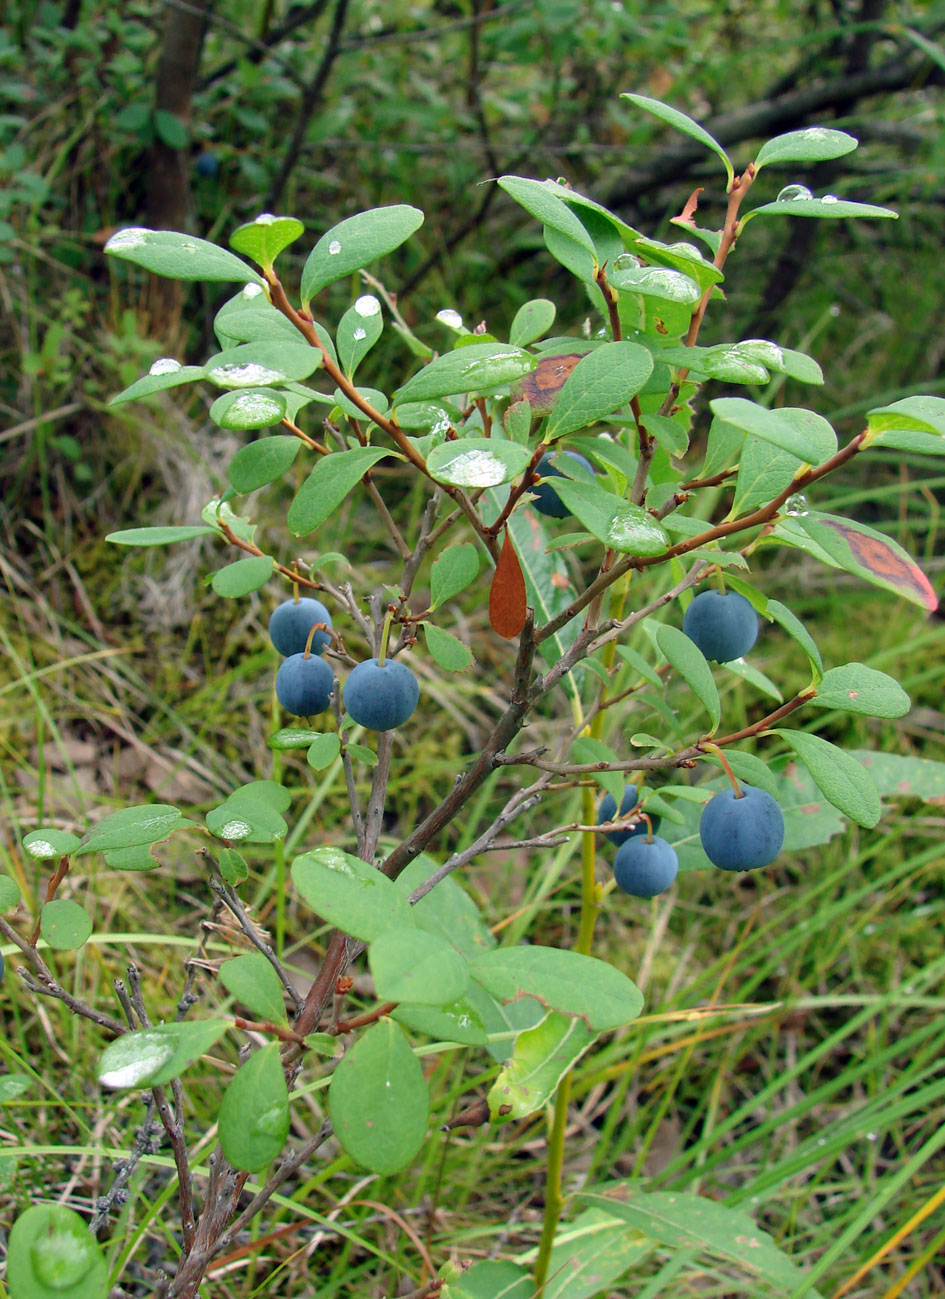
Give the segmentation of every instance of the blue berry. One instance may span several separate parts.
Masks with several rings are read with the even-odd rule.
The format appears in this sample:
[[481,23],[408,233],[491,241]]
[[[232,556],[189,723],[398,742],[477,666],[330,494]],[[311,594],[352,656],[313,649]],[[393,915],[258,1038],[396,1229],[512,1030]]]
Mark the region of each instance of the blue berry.
[[620,889],[634,896],[648,898],[663,892],[671,886],[678,872],[678,859],[675,849],[665,840],[655,835],[651,840],[641,836],[636,836],[627,840],[619,849],[615,857],[614,870],[615,881]]
[[217,155],[214,153],[206,150],[198,154],[194,163],[195,170],[199,176],[206,178],[213,177],[218,173],[220,164]]
[[683,623],[683,632],[692,639],[708,660],[724,663],[740,658],[754,645],[759,629],[758,616],[749,601],[739,593],[731,592],[704,591],[695,597],[686,611]]
[[419,687],[416,677],[406,665],[387,659],[382,666],[375,657],[357,665],[346,680],[344,694],[346,712],[354,721],[368,729],[378,731],[390,730],[404,723],[413,713],[418,703]]
[[745,870],[767,865],[775,860],[783,844],[785,828],[782,812],[776,800],[764,790],[742,783],[742,797],[737,797],[733,789],[725,789],[709,800],[702,813],[700,821],[700,837],[706,855],[716,866],[729,871]]
[[[625,785],[618,818],[615,801],[609,793],[605,795],[600,804],[596,823],[601,824],[625,817],[630,813],[637,803],[639,793],[637,785]],[[648,833],[647,822],[641,819],[632,828],[618,831],[605,832],[605,838],[619,846],[631,838]],[[656,816],[650,816],[654,834],[660,825],[660,818]]]
[[[303,653],[309,633],[316,624],[325,623],[329,629],[332,625],[330,613],[320,601],[309,597],[304,597],[297,600],[289,599],[280,604],[271,614],[268,627],[271,642],[278,652],[285,657]],[[320,655],[331,638],[327,631],[317,630],[312,638],[311,653]]]
[[[539,513],[554,518],[562,519],[570,516],[570,512],[552,486],[546,481],[534,485],[528,489],[534,494],[535,498],[532,504]],[[555,468],[555,461],[560,456],[566,456],[582,465],[588,472],[593,473],[593,467],[586,458],[573,451],[564,450],[549,453],[542,456],[536,467],[537,473],[544,479],[564,476],[559,469]]]
[[328,663],[316,655],[306,656],[301,652],[286,658],[277,671],[275,685],[276,695],[281,705],[291,714],[302,717],[310,716],[321,712],[328,708],[334,681],[334,675]]

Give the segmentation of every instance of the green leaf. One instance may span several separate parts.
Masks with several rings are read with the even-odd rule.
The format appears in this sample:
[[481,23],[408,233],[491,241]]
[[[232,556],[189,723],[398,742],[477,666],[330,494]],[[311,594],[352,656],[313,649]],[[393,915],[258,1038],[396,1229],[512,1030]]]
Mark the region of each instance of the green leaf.
[[283,728],[272,734],[268,741],[269,747],[278,750],[287,750],[303,748],[307,748],[315,742],[323,738],[322,733],[310,729],[288,728]]
[[356,938],[370,943],[389,929],[412,927],[415,923],[405,895],[394,883],[374,867],[336,848],[325,846],[295,857],[291,869],[293,881],[304,901],[324,920]]
[[272,426],[281,422],[286,412],[286,396],[278,391],[266,388],[248,388],[225,393],[213,402],[209,411],[210,418],[220,427],[229,430],[255,429]]
[[6,1264],[6,1279],[11,1299],[106,1299],[109,1292],[107,1263],[99,1246],[84,1220],[73,1210],[64,1206],[36,1204],[25,1210],[15,1221],[10,1232]]
[[[738,780],[762,788],[780,803],[781,790],[779,782],[772,774],[768,764],[755,755],[737,750],[726,748],[725,753],[726,759]],[[721,756],[708,751],[705,755],[705,760],[722,768]],[[700,815],[702,809],[700,804]]]
[[106,535],[105,540],[120,545],[143,547],[171,544],[209,535],[220,535],[218,528],[205,525],[186,525],[163,527],[145,527],[118,531]]
[[383,1001],[406,1002],[435,1006],[446,1005],[462,997],[469,985],[469,968],[466,961],[451,944],[434,933],[421,930],[412,925],[408,928],[388,929],[371,942],[368,951],[368,962],[374,978],[376,996]]
[[227,1031],[228,1025],[224,1020],[196,1020],[167,1023],[127,1033],[110,1044],[101,1054],[96,1069],[98,1079],[102,1086],[114,1089],[135,1089],[165,1084],[178,1076],[195,1060],[205,1053]]
[[861,763],[836,746],[819,736],[800,731],[775,728],[773,733],[780,735],[790,746],[807,769],[827,800],[857,824],[870,828],[878,823],[882,811],[878,792]]
[[932,612],[938,607],[938,598],[927,578],[904,549],[884,534],[846,518],[808,511],[795,519],[803,530],[836,566],[861,577],[872,584],[892,591]]
[[666,624],[659,627],[656,633],[656,640],[662,653],[673,668],[687,684],[706,709],[711,719],[710,735],[718,728],[721,715],[720,701],[712,670],[704,656],[693,641],[679,628]]
[[768,382],[770,376],[767,368],[759,360],[742,352],[738,344],[707,347],[672,346],[660,349],[657,354],[659,360],[690,372],[695,377],[716,379],[721,382],[758,385]]
[[828,671],[817,687],[817,694],[810,702],[816,706],[884,718],[898,718],[907,714],[912,706],[909,697],[896,680],[888,675],[857,662],[852,662]]
[[460,543],[449,547],[440,553],[434,561],[431,570],[431,608],[435,609],[458,594],[473,582],[478,575],[480,567],[479,555],[475,546],[470,543]]
[[254,843],[272,843],[284,837],[288,828],[282,814],[290,806],[291,796],[283,786],[273,781],[259,780],[247,784],[234,791],[225,802],[207,813],[206,824],[211,833],[224,840]]
[[543,1108],[552,1098],[562,1078],[594,1042],[596,1036],[581,1019],[551,1012],[538,1025],[519,1034],[515,1041],[513,1053],[500,1071],[489,1092],[490,1115],[493,1119],[514,1120],[523,1118]]
[[293,218],[262,213],[253,221],[239,226],[231,236],[229,242],[233,249],[250,257],[264,269],[271,270],[275,258],[304,232],[304,224]]
[[[669,544],[669,538],[660,523],[644,509],[618,497],[597,484],[573,481],[563,476],[550,480],[554,489],[570,512],[601,542],[619,552],[645,556],[661,554]],[[560,470],[565,471],[568,465],[559,460]]]
[[321,350],[301,341],[294,343],[279,341],[275,342],[250,342],[226,349],[210,357],[205,366],[206,378],[218,386],[229,390],[256,388],[302,380],[306,378],[322,365]]
[[233,997],[255,1015],[276,1023],[286,1023],[287,1017],[284,1002],[284,990],[281,982],[273,967],[263,954],[257,952],[245,954],[223,962],[219,969],[219,976],[224,986]]
[[545,226],[582,248],[596,260],[596,250],[591,236],[574,212],[557,196],[551,191],[546,182],[540,182],[533,179],[509,175],[499,177],[498,185],[527,211]]
[[705,129],[686,114],[655,99],[633,93],[623,93],[620,98],[625,98],[687,135],[704,145],[716,154],[723,162],[730,183],[734,176],[734,169],[723,148]]
[[307,763],[313,770],[320,771],[330,766],[340,754],[341,743],[337,733],[326,733],[317,736],[310,745],[306,757]]
[[337,1137],[345,1151],[360,1164],[379,1174],[394,1173],[410,1164],[421,1148],[425,1139],[429,1112],[429,1096],[422,1069],[400,1028],[387,1018],[369,1028],[342,1059],[333,1073],[328,1096],[329,1114]]
[[207,241],[182,233],[138,227],[128,227],[113,234],[105,244],[104,253],[125,260],[165,277],[184,280],[250,282],[259,283],[259,273],[231,253]]
[[[479,952],[489,950],[496,946],[496,942],[475,903],[453,877],[447,876],[411,908],[411,913],[418,927],[443,938],[468,959],[474,958]],[[438,863],[422,853],[399,876],[395,884],[408,897],[438,869]]]
[[869,411],[867,415],[869,434],[867,444],[945,456],[945,399],[929,396],[915,396]]
[[[692,1248],[713,1258],[718,1258],[765,1287],[773,1285],[783,1295],[800,1292],[805,1276],[743,1209],[730,1207],[711,1199],[683,1191],[647,1192],[625,1182],[597,1190],[579,1192],[579,1198],[617,1218],[634,1230],[676,1251]],[[803,1292],[817,1299],[817,1291],[805,1287]]]
[[326,286],[366,266],[397,248],[422,225],[425,216],[419,209],[405,205],[393,205],[371,209],[344,220],[324,234],[312,250],[303,268],[300,291],[303,305],[307,310],[313,296]]
[[81,841],[78,836],[50,827],[40,827],[28,833],[23,839],[23,846],[32,858],[39,860],[46,860],[71,854],[79,847]]
[[855,150],[859,144],[857,139],[843,131],[816,126],[793,131],[774,137],[763,144],[755,158],[755,173],[765,166],[785,162],[817,162],[841,157]]
[[498,342],[463,345],[431,361],[394,394],[391,407],[453,395],[494,392],[521,378],[535,368],[537,359],[520,348]]
[[803,650],[809,659],[815,685],[823,676],[823,663],[819,649],[803,624],[785,605],[775,600],[768,600],[765,615],[774,619]]
[[593,1299],[603,1293],[619,1293],[610,1290],[609,1285],[632,1267],[638,1266],[654,1247],[652,1242],[634,1232],[628,1231],[624,1223],[609,1214],[592,1208],[581,1214],[572,1221],[559,1224],[549,1262],[548,1279],[542,1293],[542,1299]]
[[434,480],[457,487],[468,488],[494,487],[511,480],[522,473],[531,460],[531,449],[517,443],[491,438],[467,437],[457,440],[444,442],[433,448],[427,459],[427,468]]
[[270,556],[253,556],[233,562],[214,574],[211,585],[214,592],[224,598],[239,598],[259,589],[267,582],[273,573],[274,561]]
[[300,537],[314,531],[334,512],[371,467],[390,452],[383,448],[369,447],[356,447],[345,451],[332,453],[319,460],[297,494],[288,510],[287,523],[293,535]]
[[693,245],[686,242],[675,242],[671,244],[637,235],[632,244],[632,252],[651,264],[670,267],[694,278],[703,292],[724,280],[724,274]]
[[690,305],[698,301],[702,293],[697,282],[689,274],[669,268],[640,265],[628,254],[618,259],[608,277],[610,284],[616,289],[662,300]]
[[831,219],[839,219],[851,217],[864,217],[898,219],[896,211],[874,205],[839,199],[829,194],[822,197],[803,196],[770,202],[747,212],[738,224],[743,227],[748,220],[762,214]]
[[535,1299],[534,1281],[530,1273],[510,1262],[483,1260],[475,1264],[463,1277],[458,1299]]
[[28,1091],[32,1085],[31,1079],[25,1075],[5,1074],[0,1077],[0,1104],[8,1104],[13,1102]]
[[162,803],[123,808],[105,817],[84,836],[79,847],[73,853],[77,856],[95,851],[105,851],[164,841],[176,829],[194,824],[182,816],[179,809]]
[[[574,761],[582,764],[591,762],[612,763],[619,761],[618,756],[611,748],[596,738],[584,736],[575,740],[572,746],[572,756]],[[621,803],[624,794],[625,774],[619,771],[591,773],[593,779],[613,798],[616,805]]]
[[20,898],[19,888],[13,880],[7,874],[0,874],[0,911],[10,911],[19,904]]
[[223,847],[218,850],[217,857],[221,875],[226,882],[234,887],[244,882],[248,877],[248,865],[244,857],[234,849]]
[[[277,309],[273,307],[261,290],[257,296],[246,297],[247,291],[259,287],[253,285],[226,304],[217,314],[214,323],[215,332],[223,347],[232,342],[286,342],[297,346],[302,340],[302,336],[297,328]],[[323,335],[316,324],[316,331]]]
[[424,623],[424,631],[427,648],[437,665],[445,671],[452,672],[460,672],[470,667],[475,661],[473,654],[461,640],[432,623]]
[[744,439],[740,456],[735,488],[729,513],[730,519],[750,512],[773,499],[793,481],[795,474],[802,463],[797,457],[777,446],[760,438],[749,436]]
[[485,1045],[488,1041],[488,1036],[481,1016],[471,1002],[464,998],[460,998],[453,1002],[437,1007],[403,1002],[391,1013],[391,1017],[408,1028],[437,1040],[465,1045]]
[[43,906],[40,915],[40,933],[50,947],[57,950],[74,950],[82,947],[91,935],[93,927],[91,918],[81,905],[69,899],[54,899]]
[[384,325],[380,301],[372,294],[364,294],[344,313],[336,331],[336,342],[338,355],[345,373],[349,378],[353,376],[360,362],[381,337]]
[[550,329],[554,322],[556,314],[555,303],[547,299],[540,298],[527,301],[517,310],[510,329],[510,342],[515,346],[524,347],[538,339]]
[[714,414],[731,425],[780,447],[807,463],[820,464],[823,436],[819,426],[808,429],[798,426],[780,410],[769,410],[745,398],[717,398],[708,403]]
[[139,379],[111,398],[107,405],[115,406],[205,378],[205,366],[183,366],[178,362],[169,358],[161,358],[153,364],[151,372]]
[[156,109],[153,118],[156,135],[169,149],[180,150],[186,148],[189,141],[189,134],[187,126],[176,113],[165,109]]
[[559,393],[545,429],[545,441],[557,439],[606,417],[625,405],[644,385],[652,372],[653,362],[648,350],[633,342],[620,341],[603,344],[581,359],[571,372]]
[[498,948],[480,955],[471,962],[471,976],[499,1001],[507,1002],[530,996],[550,1010],[582,1018],[594,1032],[603,1032],[629,1023],[639,1014],[643,1003],[642,995],[633,983],[617,969],[599,960],[573,951],[538,946]]
[[276,435],[258,439],[241,448],[230,463],[228,475],[233,488],[242,495],[269,484],[283,475],[292,465],[303,443],[296,437],[291,435]]
[[275,1160],[284,1147],[290,1127],[290,1113],[287,1087],[280,1059],[280,1044],[273,1042],[256,1051],[238,1070],[226,1088],[219,1110],[219,1136],[225,1157],[233,1167],[248,1172],[259,1172]]
[[916,798],[931,802],[945,801],[945,763],[903,755],[859,750],[851,753],[866,769],[881,795],[902,798]]
[[138,845],[126,848],[111,850],[104,853],[104,861],[110,868],[128,871],[147,871],[159,868],[161,863],[153,854],[154,845]]

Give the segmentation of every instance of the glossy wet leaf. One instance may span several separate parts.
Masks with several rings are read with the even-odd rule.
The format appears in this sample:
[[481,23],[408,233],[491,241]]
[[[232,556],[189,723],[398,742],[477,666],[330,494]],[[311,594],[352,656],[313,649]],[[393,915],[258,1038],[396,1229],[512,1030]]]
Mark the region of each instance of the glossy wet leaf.
[[597,484],[569,480],[563,476],[552,480],[553,487],[569,511],[603,544],[621,553],[648,556],[661,554],[669,545],[669,537],[660,523],[643,508],[616,496]]
[[284,837],[288,828],[283,815],[291,803],[291,796],[284,786],[272,781],[258,780],[247,784],[234,791],[224,803],[206,813],[206,826],[216,837],[229,841],[255,843],[272,843]]
[[155,363],[157,370],[142,377],[111,398],[107,405],[114,406],[145,397],[199,380],[205,377],[205,366],[183,366],[167,357]]
[[259,429],[280,423],[286,412],[286,395],[274,389],[262,388],[248,388],[225,393],[213,402],[209,411],[210,417],[219,427],[230,430]]
[[210,357],[205,366],[206,378],[223,389],[253,389],[305,379],[322,365],[322,354],[320,350],[301,341],[295,342],[249,342],[226,349]]
[[655,99],[635,93],[624,93],[620,97],[626,99],[704,145],[718,156],[722,161],[730,182],[734,174],[733,167],[724,150],[717,140],[698,123],[684,113]]
[[301,294],[303,305],[307,308],[311,298],[323,288],[386,255],[398,247],[423,224],[424,215],[418,208],[399,204],[371,209],[348,218],[333,227],[320,238],[306,260],[301,277]]
[[289,435],[277,435],[258,439],[241,448],[230,463],[228,474],[231,484],[237,492],[244,494],[258,489],[276,480],[289,470],[302,447],[302,443],[297,437]]
[[162,1024],[128,1033],[112,1042],[101,1054],[96,1069],[98,1079],[102,1086],[114,1089],[134,1089],[163,1084],[178,1076],[195,1060],[213,1046],[226,1031],[229,1026],[224,1020],[194,1020]]
[[800,197],[784,200],[776,200],[751,210],[744,215],[740,224],[744,225],[748,219],[761,215],[782,215],[826,219],[841,219],[855,217],[897,219],[898,213],[887,208],[848,200],[841,200],[830,194],[820,197]]
[[174,279],[207,281],[260,282],[259,273],[236,256],[208,241],[177,232],[136,227],[128,227],[113,234],[105,244],[104,251],[107,255],[131,262],[157,274]]
[[37,860],[46,860],[70,854],[78,848],[81,841],[78,836],[52,827],[39,827],[23,837],[23,846],[31,857]]
[[494,392],[521,378],[536,366],[536,359],[520,348],[498,342],[464,345],[430,362],[395,393],[391,403],[395,407],[408,403],[427,401],[438,397],[455,396],[473,392],[482,393]]
[[256,1051],[238,1070],[226,1088],[219,1110],[219,1136],[225,1157],[235,1168],[248,1172],[259,1172],[274,1161],[283,1149],[289,1132],[290,1120],[288,1092],[280,1060],[280,1043],[273,1042]]
[[836,129],[815,126],[788,132],[774,137],[763,144],[755,157],[756,172],[768,165],[787,162],[817,162],[841,157],[857,149],[858,143],[856,137]]
[[405,895],[384,875],[374,867],[339,849],[325,846],[295,857],[291,869],[292,879],[303,900],[321,918],[356,938],[370,943],[389,929],[413,927],[415,923]]
[[345,451],[333,453],[320,459],[316,464],[289,507],[287,521],[290,531],[297,537],[307,535],[321,525],[337,508],[370,468],[389,453],[384,448],[370,447],[356,447]]
[[512,1002],[525,997],[532,997],[548,1009],[583,1018],[594,1032],[603,1032],[630,1022],[640,1013],[643,1002],[641,993],[624,974],[609,964],[573,951],[536,946],[498,948],[478,956],[471,963],[471,976],[499,1001]]
[[530,448],[514,443],[491,438],[467,437],[459,440],[444,442],[433,448],[427,459],[427,469],[436,481],[458,487],[470,489],[496,486],[510,481],[522,473],[531,460]]
[[323,737],[323,733],[306,728],[290,728],[281,729],[271,735],[268,741],[269,747],[279,750],[286,750],[306,748]]
[[770,410],[744,398],[716,398],[709,403],[711,409],[716,416],[736,428],[772,443],[805,462],[819,465],[825,443],[821,425],[799,426],[779,410]]
[[364,294],[343,314],[336,332],[336,345],[339,359],[346,376],[352,377],[360,363],[380,338],[384,325],[380,301],[373,294]]
[[609,283],[617,289],[667,301],[691,305],[697,303],[702,292],[694,279],[682,272],[669,268],[627,264],[622,265],[618,263],[608,275]]
[[384,1019],[365,1031],[335,1068],[329,1090],[329,1112],[335,1133],[343,1148],[358,1163],[379,1174],[394,1173],[410,1164],[425,1141],[429,1110],[429,1096],[421,1065],[414,1055],[401,1029],[391,1019]]
[[83,838],[81,844],[75,851],[75,857],[94,851],[104,851],[163,841],[176,829],[193,824],[174,806],[162,804],[150,804],[145,806],[126,807],[108,815],[95,825]]
[[108,1267],[100,1247],[82,1217],[67,1206],[36,1204],[19,1214],[10,1231],[6,1263],[6,1280],[11,1299],[106,1299],[108,1292]]
[[255,1016],[278,1023],[286,1023],[283,986],[271,963],[260,953],[249,953],[224,961],[219,967],[219,977],[226,990]]

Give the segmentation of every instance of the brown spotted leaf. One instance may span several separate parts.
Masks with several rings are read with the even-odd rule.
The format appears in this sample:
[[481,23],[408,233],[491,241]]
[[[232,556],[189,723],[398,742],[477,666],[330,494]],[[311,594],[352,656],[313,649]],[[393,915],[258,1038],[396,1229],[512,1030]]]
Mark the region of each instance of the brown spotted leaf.
[[512,544],[509,533],[506,528],[502,547],[490,590],[489,607],[490,624],[495,632],[506,639],[513,639],[521,633],[526,620],[527,606],[525,583],[518,556]]

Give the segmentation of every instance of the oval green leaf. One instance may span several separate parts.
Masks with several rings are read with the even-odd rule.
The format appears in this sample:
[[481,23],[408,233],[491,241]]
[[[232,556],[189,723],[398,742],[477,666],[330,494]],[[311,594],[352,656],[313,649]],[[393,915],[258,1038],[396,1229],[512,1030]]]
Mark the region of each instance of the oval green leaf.
[[23,845],[31,857],[38,860],[46,860],[71,854],[79,847],[81,841],[76,835],[49,827],[41,827],[30,832],[23,838]]
[[239,598],[259,589],[264,585],[272,575],[274,562],[270,556],[253,556],[233,562],[214,574],[211,585],[216,594],[224,598]]
[[368,210],[346,219],[330,229],[320,238],[304,264],[301,281],[301,297],[306,310],[312,297],[324,287],[366,266],[397,248],[423,224],[424,214],[419,209],[406,205],[393,205]]
[[437,935],[412,927],[405,929],[388,929],[369,945],[368,962],[374,978],[376,995],[383,1001],[406,1002],[438,1006],[453,1002],[464,994],[469,982],[469,968],[467,963],[451,944]]
[[100,1248],[84,1220],[72,1210],[62,1205],[34,1205],[23,1212],[15,1221],[10,1232],[7,1257],[6,1278],[11,1299],[105,1299],[108,1294],[108,1266]]
[[413,927],[415,923],[407,899],[394,883],[374,867],[338,849],[326,846],[296,857],[291,868],[293,881],[303,899],[323,919],[354,937],[371,943],[388,929]]
[[659,522],[643,508],[616,496],[597,484],[573,481],[564,477],[567,465],[559,459],[563,476],[549,480],[565,505],[598,540],[621,553],[648,556],[661,554],[669,544],[669,537]]
[[276,257],[304,232],[304,224],[294,218],[262,213],[253,221],[240,226],[232,234],[229,241],[232,248],[250,257],[266,270],[270,270]]
[[340,1062],[333,1073],[329,1091],[329,1112],[336,1135],[347,1153],[360,1164],[379,1174],[394,1173],[407,1166],[417,1154],[424,1142],[429,1114],[429,1095],[422,1069],[400,1028],[388,1018],[367,1030]]
[[258,1172],[274,1161],[283,1149],[289,1132],[290,1118],[288,1091],[280,1060],[278,1042],[273,1042],[255,1052],[238,1070],[227,1087],[219,1110],[219,1135],[225,1157],[234,1167],[247,1172]]
[[133,1089],[163,1084],[174,1079],[203,1054],[227,1031],[228,1025],[224,1020],[195,1020],[167,1023],[128,1033],[111,1043],[100,1056],[97,1067],[97,1077],[103,1086],[114,1089]]
[[730,183],[734,176],[734,169],[723,148],[705,129],[686,114],[655,99],[635,93],[625,93],[620,96],[625,98],[687,135],[704,145],[716,154],[723,161]]
[[270,388],[250,388],[225,393],[213,402],[209,410],[210,417],[219,427],[230,430],[258,429],[280,423],[286,412],[286,395]]
[[533,946],[499,948],[481,954],[471,961],[471,974],[492,996],[502,1002],[511,1002],[531,996],[548,1009],[583,1018],[594,1032],[603,1032],[631,1022],[642,1010],[643,999],[639,989],[622,973],[605,962],[573,951]]
[[649,351],[635,342],[619,341],[604,344],[581,359],[570,373],[559,394],[549,417],[545,433],[546,440],[557,439],[613,414],[641,390],[652,372],[653,360]]
[[882,811],[879,795],[873,782],[863,765],[844,751],[819,736],[796,730],[777,729],[773,732],[778,734],[789,744],[827,800],[857,824],[870,829],[878,823]]
[[843,156],[858,148],[858,139],[840,130],[816,126],[788,132],[764,142],[755,159],[756,174],[763,167],[772,163],[795,162],[812,162],[828,160]]
[[712,671],[705,657],[692,640],[679,628],[667,624],[658,628],[656,638],[659,648],[675,671],[683,678],[708,712],[711,720],[710,734],[716,730],[720,722],[721,708],[717,689]]
[[216,527],[205,525],[184,525],[165,527],[146,527],[123,530],[106,535],[105,540],[115,544],[138,547],[146,547],[172,544],[209,535],[221,535]]
[[176,829],[192,824],[173,805],[151,804],[142,806],[124,808],[105,817],[84,836],[79,847],[75,851],[76,856],[95,851],[104,851],[160,842]]
[[527,352],[510,344],[494,343],[473,343],[460,347],[432,361],[409,380],[392,398],[392,407],[411,402],[424,402],[435,398],[474,392],[481,393],[494,392],[521,378],[536,366],[537,360]]
[[294,343],[280,342],[253,342],[238,345],[211,356],[205,366],[206,378],[218,386],[227,390],[265,387],[305,379],[322,365],[322,350],[302,342]]
[[281,981],[269,961],[259,952],[245,954],[223,962],[219,969],[219,976],[224,986],[231,995],[255,1015],[277,1023],[285,1023],[287,1018],[284,1002],[284,991]]
[[291,467],[303,444],[297,437],[290,435],[276,435],[259,439],[241,448],[230,463],[228,474],[231,484],[238,493],[243,494],[259,489],[278,479]]
[[511,480],[523,472],[532,458],[530,449],[513,442],[490,438],[467,437],[459,440],[444,442],[432,449],[427,460],[428,471],[435,481],[463,488],[494,487]]
[[828,671],[818,685],[816,694],[810,702],[816,706],[883,718],[897,718],[907,715],[911,706],[910,698],[894,678],[858,662],[851,662]]
[[300,537],[312,532],[332,514],[369,469],[389,452],[382,448],[370,447],[356,447],[345,451],[335,452],[319,460],[295,497],[288,510],[287,523],[293,535]]
[[114,233],[105,244],[104,253],[137,264],[150,271],[169,278],[215,282],[260,282],[259,273],[231,253],[205,240],[177,232],[134,227],[129,227]]

